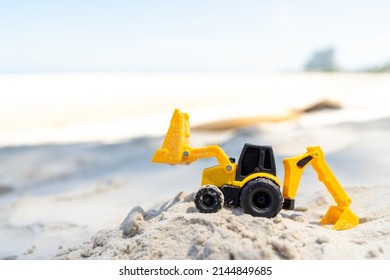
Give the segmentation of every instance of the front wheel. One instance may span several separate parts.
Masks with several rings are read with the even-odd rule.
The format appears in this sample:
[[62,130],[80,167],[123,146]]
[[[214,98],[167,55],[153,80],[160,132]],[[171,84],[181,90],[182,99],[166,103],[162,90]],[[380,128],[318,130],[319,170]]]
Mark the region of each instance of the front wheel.
[[275,217],[280,211],[282,207],[283,199],[280,189],[275,183],[268,179],[263,178],[259,178],[251,181],[245,186],[241,193],[240,200],[241,207],[245,213],[255,216],[271,218]]
[[205,213],[214,213],[220,210],[222,207],[224,203],[224,197],[222,192],[218,187],[209,185],[201,188],[196,194],[195,199],[195,203],[196,207],[200,212]]

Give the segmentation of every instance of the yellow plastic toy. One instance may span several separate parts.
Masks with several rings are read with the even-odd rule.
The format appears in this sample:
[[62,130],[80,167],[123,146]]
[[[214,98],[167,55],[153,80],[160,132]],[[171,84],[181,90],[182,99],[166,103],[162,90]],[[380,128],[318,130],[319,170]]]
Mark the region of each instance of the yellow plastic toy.
[[176,109],[171,119],[171,123],[161,148],[156,151],[151,162],[175,165],[180,164],[189,164],[201,158],[213,157],[217,159],[218,165],[204,169],[202,176],[201,187],[195,195],[195,205],[200,212],[207,213],[214,213],[221,209],[224,205],[232,207],[241,207],[245,213],[257,216],[271,218],[275,216],[283,209],[294,210],[294,200],[302,173],[309,162],[318,174],[319,180],[323,182],[335,200],[337,205],[331,207],[319,223],[324,224],[332,224],[334,230],[343,230],[351,228],[359,224],[359,219],[349,208],[351,200],[333,174],[326,162],[321,147],[308,147],[306,153],[283,160],[285,171],[283,190],[283,196],[280,188],[281,184],[276,176],[276,166],[272,146],[265,146],[245,144],[237,164],[234,159],[227,156],[223,149],[216,145],[194,148],[190,146],[189,115]]

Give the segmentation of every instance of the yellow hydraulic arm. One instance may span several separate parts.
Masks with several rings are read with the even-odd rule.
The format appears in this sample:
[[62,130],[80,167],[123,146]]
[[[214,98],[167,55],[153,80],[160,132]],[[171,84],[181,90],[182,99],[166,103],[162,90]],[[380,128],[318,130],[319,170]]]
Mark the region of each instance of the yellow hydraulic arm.
[[189,164],[200,158],[216,157],[217,160],[220,166],[224,167],[225,173],[230,173],[234,172],[234,165],[232,165],[230,160],[222,148],[216,145],[207,146],[198,148],[192,148],[189,143],[190,135],[189,118],[188,114],[184,113],[177,109],[175,109],[169,128],[161,148],[156,151],[152,159],[152,162],[169,164],[173,165],[180,164]]
[[283,208],[288,209],[294,209],[294,200],[302,174],[308,163],[312,163],[311,164],[318,175],[319,180],[323,182],[334,199],[337,205],[335,206],[331,206],[323,218],[321,219],[320,224],[333,224],[333,229],[338,230],[343,230],[351,228],[359,224],[359,218],[348,208],[352,201],[338,181],[329,167],[325,160],[323,152],[319,146],[312,147],[307,147],[307,152],[297,156],[283,159],[285,174],[283,188],[284,205]]

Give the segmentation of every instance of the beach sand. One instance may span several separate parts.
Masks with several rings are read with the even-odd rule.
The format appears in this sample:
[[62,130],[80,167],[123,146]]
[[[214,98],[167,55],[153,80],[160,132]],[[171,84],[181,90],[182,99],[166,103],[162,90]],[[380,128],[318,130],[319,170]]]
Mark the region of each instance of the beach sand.
[[[326,192],[316,192],[308,201],[305,208],[300,208],[294,211],[283,211],[272,219],[251,217],[238,208],[233,209],[225,208],[217,213],[209,214],[199,213],[194,206],[194,193],[180,193],[156,210],[145,211],[140,207],[133,208],[120,226],[111,230],[102,230],[82,245],[59,252],[56,258],[61,259],[210,259],[218,260],[223,259],[311,259],[386,259],[390,258],[389,187],[355,187],[346,189],[357,202],[354,207],[360,215],[360,225],[352,229],[344,231],[334,231],[317,223],[332,202]],[[374,206],[379,199],[387,200],[380,206]]]
[[[56,115],[55,110],[49,109],[50,120],[30,117],[28,125],[32,131],[27,131],[22,122],[16,122],[13,128],[4,119],[13,119],[3,111],[0,124],[3,134],[0,151],[0,259],[390,259],[390,209],[389,204],[390,190],[389,159],[390,120],[388,91],[390,84],[389,75],[286,75],[205,75],[146,75],[110,75],[96,78],[75,76],[54,77],[58,83],[72,84],[76,79],[86,92],[90,83],[95,89],[101,86],[101,95],[85,115],[76,114],[80,120],[68,117],[65,109]],[[277,177],[282,180],[284,172],[281,159],[303,153],[307,146],[320,145],[324,151],[327,162],[352,200],[351,209],[360,217],[360,225],[349,230],[337,231],[319,225],[319,221],[334,201],[311,167],[307,167],[301,181],[296,199],[296,211],[283,210],[273,219],[257,218],[243,213],[241,209],[224,208],[216,214],[199,214],[193,204],[193,194],[200,186],[201,173],[204,168],[217,164],[215,159],[202,159],[188,166],[169,166],[150,163],[154,151],[161,146],[172,113],[175,106],[190,114],[192,130],[191,140],[194,147],[212,144],[219,144],[229,156],[238,158],[244,143],[273,145],[277,166]],[[153,96],[161,108],[147,105],[144,100],[127,97],[126,92]],[[103,95],[111,85],[119,92],[122,109],[115,113],[115,93]],[[325,100],[339,105],[315,111],[306,109]],[[24,118],[46,107],[47,103],[31,112],[15,109]],[[10,90],[18,77],[1,77]],[[212,104],[205,99],[195,99],[195,92],[202,92],[203,96],[211,95]],[[55,87],[44,88],[44,81],[53,77],[41,77],[42,92],[48,93]],[[90,116],[103,110],[103,120],[93,120]],[[241,89],[240,100],[231,97]],[[189,94],[184,99],[182,93],[187,87]],[[83,107],[79,104],[74,112],[81,112]],[[138,130],[145,118],[147,126]],[[220,99],[225,89],[228,98]],[[27,78],[22,75],[21,79],[29,86]],[[53,129],[53,120],[62,120],[61,126],[56,121]],[[97,105],[105,101],[108,107]],[[126,117],[125,110],[133,112]],[[146,109],[130,111],[137,107]],[[24,89],[19,87],[20,97]],[[139,81],[132,85],[128,81]]]

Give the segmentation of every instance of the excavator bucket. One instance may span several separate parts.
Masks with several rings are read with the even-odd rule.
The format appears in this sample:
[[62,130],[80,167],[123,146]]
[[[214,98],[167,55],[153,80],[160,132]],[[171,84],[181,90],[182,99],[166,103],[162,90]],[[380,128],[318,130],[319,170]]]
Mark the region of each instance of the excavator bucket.
[[349,208],[350,207],[343,207],[331,206],[328,210],[324,217],[321,219],[320,224],[325,225],[333,225],[332,229],[337,230],[346,230],[354,227],[358,225],[359,223],[359,219],[357,215],[352,212]]
[[157,163],[169,164],[173,165],[178,164],[187,164],[183,160],[183,153],[189,146],[190,131],[189,124],[189,118],[188,114],[184,113],[177,109],[175,109],[170,124],[169,128],[163,143],[162,147],[156,151],[152,159],[152,162]]

